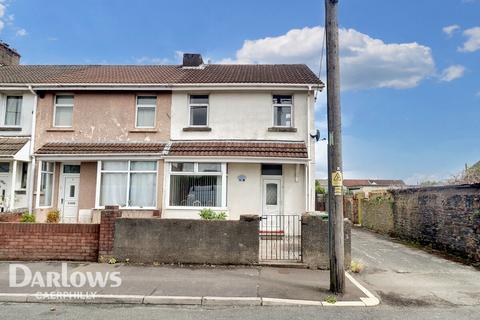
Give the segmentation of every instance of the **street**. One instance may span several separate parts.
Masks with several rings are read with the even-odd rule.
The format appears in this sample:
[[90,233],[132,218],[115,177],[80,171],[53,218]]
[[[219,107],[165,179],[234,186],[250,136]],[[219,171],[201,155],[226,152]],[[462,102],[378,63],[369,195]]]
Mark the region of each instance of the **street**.
[[365,265],[365,270],[360,274],[355,274],[356,278],[366,285],[382,299],[381,306],[368,308],[349,307],[238,307],[234,308],[224,307],[182,307],[123,305],[9,304],[2,304],[2,319],[50,319],[54,318],[71,319],[103,319],[107,318],[124,319],[263,319],[271,318],[280,319],[405,319],[475,319],[480,311],[480,272],[471,267],[449,261],[414,248],[407,247],[388,238],[355,228],[352,235],[353,245],[352,252],[354,261],[359,261]]

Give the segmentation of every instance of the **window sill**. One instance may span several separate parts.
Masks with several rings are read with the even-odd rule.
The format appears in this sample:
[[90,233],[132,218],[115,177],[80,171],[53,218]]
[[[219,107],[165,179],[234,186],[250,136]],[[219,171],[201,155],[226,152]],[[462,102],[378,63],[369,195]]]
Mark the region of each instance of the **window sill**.
[[188,132],[209,132],[213,130],[209,127],[185,127],[184,129],[183,127],[183,131]]
[[267,131],[272,132],[297,132],[297,128],[289,127],[271,127],[267,129],[269,130]]
[[20,127],[0,127],[0,131],[22,131],[22,128]]
[[129,130],[129,133],[157,133],[158,131],[157,129],[153,128],[137,128]]
[[50,128],[46,129],[46,132],[74,132],[75,130],[71,128],[63,128],[60,127],[56,128]]

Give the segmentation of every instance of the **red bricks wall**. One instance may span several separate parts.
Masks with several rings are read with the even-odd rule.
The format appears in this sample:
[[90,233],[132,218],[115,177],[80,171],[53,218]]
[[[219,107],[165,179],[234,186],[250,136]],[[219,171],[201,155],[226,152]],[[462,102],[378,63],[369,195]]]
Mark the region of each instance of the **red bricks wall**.
[[99,224],[52,224],[30,223],[0,223],[0,260],[65,260],[88,261],[96,261],[98,256],[99,238]]
[[113,247],[115,227],[115,221],[117,217],[121,217],[122,214],[118,206],[106,206],[104,211],[102,209],[101,216],[100,226],[99,233],[99,256],[108,256],[112,255],[113,251]]

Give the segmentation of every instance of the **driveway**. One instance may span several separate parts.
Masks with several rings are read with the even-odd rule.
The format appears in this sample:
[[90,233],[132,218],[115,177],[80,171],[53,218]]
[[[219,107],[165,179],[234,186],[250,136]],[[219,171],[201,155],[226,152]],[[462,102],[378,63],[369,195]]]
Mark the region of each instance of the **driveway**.
[[354,276],[366,283],[369,289],[376,291],[384,304],[399,306],[469,306],[480,305],[480,272],[474,268],[444,259],[428,253],[419,249],[412,248],[399,243],[390,238],[378,235],[355,227],[352,231],[352,259],[365,264],[365,270],[361,273]]

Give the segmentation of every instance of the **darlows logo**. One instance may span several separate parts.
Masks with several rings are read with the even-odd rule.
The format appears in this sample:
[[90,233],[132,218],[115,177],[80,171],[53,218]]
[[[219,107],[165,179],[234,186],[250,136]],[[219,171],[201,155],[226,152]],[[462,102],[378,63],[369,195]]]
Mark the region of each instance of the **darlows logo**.
[[49,288],[79,288],[83,287],[100,288],[112,287],[113,288],[121,286],[122,280],[120,276],[120,272],[89,272],[91,271],[84,272],[76,271],[69,273],[67,263],[61,263],[61,272],[52,272],[54,271],[42,272],[38,271],[32,272],[30,268],[23,264],[9,264],[9,287],[16,287]]

